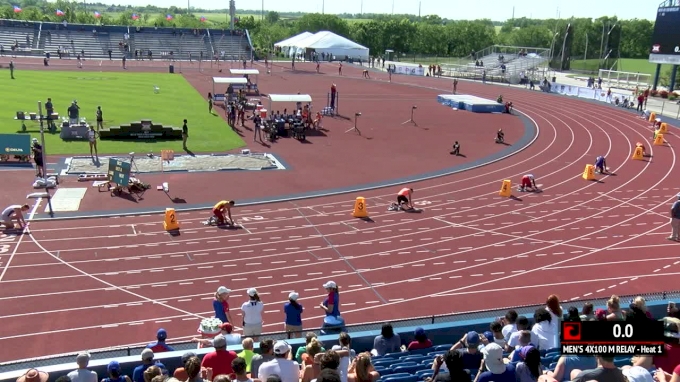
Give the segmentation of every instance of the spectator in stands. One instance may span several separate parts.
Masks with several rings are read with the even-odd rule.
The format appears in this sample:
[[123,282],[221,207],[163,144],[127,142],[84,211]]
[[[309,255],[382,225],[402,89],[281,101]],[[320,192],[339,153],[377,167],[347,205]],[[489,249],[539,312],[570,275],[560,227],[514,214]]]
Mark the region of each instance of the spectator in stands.
[[[621,368],[623,375],[627,378],[627,382],[655,382],[652,372],[648,371],[641,367],[635,367],[625,366]],[[662,382],[662,380],[658,380],[657,382]]]
[[49,374],[46,372],[39,371],[35,369],[29,369],[26,373],[17,379],[16,382],[47,382],[49,379]]
[[144,382],[144,372],[149,368],[155,365],[163,370],[167,370],[163,364],[159,362],[154,362],[154,352],[150,349],[144,349],[141,353],[142,365],[137,366],[134,370],[132,378],[133,382]]
[[[305,338],[305,345],[304,347],[302,346],[297,349],[295,356],[296,361],[300,363],[304,362],[303,361],[302,355],[306,352],[306,346],[310,344],[313,340],[317,339],[317,337],[316,333],[312,332],[307,332]],[[322,351],[326,351],[324,350],[322,346]]]
[[509,362],[518,362],[522,360],[521,355],[521,349],[528,346],[535,346],[531,343],[531,339],[532,331],[524,330],[520,332],[519,340],[519,344],[514,347],[511,352],[508,358]]
[[620,300],[618,296],[612,295],[610,299],[607,302],[607,307],[608,313],[606,319],[608,321],[619,321],[624,320],[624,316],[621,310],[620,305]]
[[302,361],[300,365],[304,368],[313,364],[317,354],[322,354],[324,351],[321,342],[319,342],[317,338],[313,338],[305,347],[305,352],[301,356]]
[[288,297],[289,301],[284,304],[283,310],[285,314],[285,329],[288,334],[293,338],[300,338],[302,329],[302,320],[301,315],[304,311],[303,306],[297,302],[299,294],[295,292],[291,292]]
[[[506,365],[503,360],[503,349],[498,345],[493,343],[486,346],[483,350],[483,363],[482,361],[483,368],[480,367],[479,373],[476,379],[477,382],[516,382],[515,367],[511,364]],[[488,371],[484,371],[485,368]]]
[[259,345],[260,353],[253,356],[251,363],[251,377],[254,379],[263,379],[259,377],[259,369],[262,364],[270,361],[274,359],[273,349],[274,341],[270,339],[266,339],[261,341]]
[[244,338],[241,343],[243,350],[237,354],[238,357],[243,358],[246,362],[247,367],[246,370],[247,373],[250,373],[251,369],[252,358],[255,356],[255,352],[253,350],[254,346],[254,342],[252,338]]
[[68,375],[72,382],[97,382],[98,378],[97,373],[93,371],[87,369],[90,359],[90,355],[87,353],[81,353],[76,356],[76,364],[78,365],[78,369],[71,371]]
[[327,350],[329,351],[324,352],[321,357],[319,361],[321,369],[330,369],[337,370],[340,365],[340,357],[341,359],[340,353],[342,352],[338,352],[331,350]]
[[319,378],[317,378],[316,382],[340,382],[340,377],[339,373],[335,370],[327,369],[325,369],[320,372]]
[[558,360],[554,370],[547,372],[547,375],[560,382],[566,382],[571,380],[571,375],[574,370],[585,370],[597,368],[597,361],[595,357],[589,356],[563,355]]
[[223,374],[229,375],[229,374],[233,373],[231,366],[232,361],[238,357],[234,351],[228,351],[226,338],[222,335],[218,335],[213,339],[213,344],[215,351],[206,354],[202,361],[201,366],[205,368],[212,368],[213,372],[215,376]]
[[572,306],[568,308],[567,315],[565,321],[570,322],[578,322],[582,321],[579,313],[578,308]]
[[400,352],[401,340],[399,335],[394,332],[393,326],[389,323],[383,323],[381,330],[381,334],[375,337],[373,345],[373,354],[377,356],[382,356],[388,353]]
[[118,361],[113,360],[109,363],[107,367],[108,377],[102,379],[101,382],[131,382],[131,379],[126,375],[121,375],[120,370],[120,365]]
[[509,342],[510,335],[517,330],[516,322],[518,317],[518,313],[514,310],[509,310],[501,321],[504,325],[502,329],[502,333],[505,340]]
[[186,372],[188,376],[187,382],[207,382],[205,381],[212,382],[213,378],[213,370],[210,368],[202,369],[201,364],[201,360],[196,356],[192,356],[186,361],[185,366]]
[[[332,350],[339,353],[340,357],[340,362],[339,371],[341,378],[341,382],[348,382],[348,371],[350,364],[350,358],[354,359],[356,355],[355,351],[350,348],[351,344],[351,338],[349,334],[345,332],[341,332],[338,339],[339,344],[332,347]],[[343,354],[346,352],[348,354]]]
[[174,351],[174,349],[166,344],[167,332],[164,328],[158,329],[156,336],[157,340],[158,341],[148,344],[146,348],[151,349],[155,353],[167,352]]
[[246,360],[240,357],[236,357],[231,363],[231,366],[236,378],[233,379],[229,378],[232,382],[252,382],[247,374],[247,364]]
[[231,317],[229,303],[228,301],[231,290],[221,285],[217,290],[214,297],[213,306],[216,318],[220,319],[223,323],[228,322],[234,322]]
[[277,341],[274,345],[274,359],[270,361],[263,363],[260,367],[258,375],[260,380],[265,380],[274,375],[280,376],[282,382],[299,382],[299,364],[292,360],[291,347],[284,341]]
[[623,381],[624,377],[622,371],[615,366],[613,357],[597,356],[598,367],[587,370],[572,370],[572,382],[584,382],[595,381],[599,382],[618,381]]
[[647,312],[643,311],[639,308],[632,302],[629,306],[629,310],[624,312],[625,314],[625,320],[629,322],[640,322],[644,324],[652,320],[647,316]]
[[415,350],[426,349],[433,346],[432,341],[428,338],[426,333],[424,329],[419,327],[414,330],[414,341],[412,341],[408,344],[407,349],[408,351]]
[[[530,324],[528,318],[525,316],[519,316],[517,320],[516,325],[518,331],[511,334],[508,343],[509,348],[514,348],[520,345],[519,340],[522,331],[530,331]],[[531,339],[532,340],[528,341],[538,347],[539,340],[538,335],[532,332],[531,333]]]
[[67,375],[63,375],[59,377],[54,381],[57,382],[71,382],[71,380]]
[[253,337],[256,339],[262,332],[263,323],[262,316],[264,306],[256,289],[254,288],[250,288],[246,291],[250,299],[243,303],[241,307],[243,318],[243,335]]
[[492,341],[500,346],[505,349],[507,344],[507,341],[506,341],[502,331],[503,327],[501,322],[497,321],[495,321],[490,324],[490,330],[493,336]]
[[538,344],[536,344],[540,350],[545,350],[557,347],[557,340],[558,332],[557,327],[552,324],[552,314],[545,308],[539,308],[535,311],[534,318],[535,323],[531,330],[538,338]]
[[633,366],[640,366],[647,370],[657,369],[661,369],[665,372],[670,374],[675,370],[676,366],[680,365],[680,346],[678,329],[680,326],[680,319],[673,317],[666,317],[664,319],[666,335],[665,354],[653,357],[649,356],[637,356],[633,358]]
[[196,356],[197,355],[193,352],[185,352],[181,357],[181,365],[183,365],[183,367],[176,368],[173,374],[173,377],[181,381],[185,381],[189,378],[188,374],[186,370],[186,364],[189,359]]
[[143,373],[143,378],[144,382],[153,382],[153,379],[159,376],[162,376],[163,372],[162,371],[158,366],[154,365],[152,365],[152,366],[146,369]]
[[555,332],[559,332],[560,323],[563,319],[563,310],[560,304],[559,296],[554,295],[550,295],[546,301],[546,308],[552,317],[550,322]]
[[451,349],[452,350],[460,352],[462,356],[464,368],[467,369],[479,369],[483,356],[478,350],[478,347],[480,343],[480,339],[479,334],[473,331],[470,331],[459,340]]
[[633,305],[638,308],[642,312],[650,319],[653,319],[651,312],[649,312],[646,306],[646,302],[644,298],[641,296],[637,296],[633,301],[632,305]]
[[655,373],[654,374],[654,379],[658,382],[676,382],[680,381],[680,365],[677,365],[670,376],[664,371],[661,369],[657,369]]
[[[362,353],[353,359],[351,365],[349,365],[347,375],[347,380],[342,382],[375,382],[380,378],[380,374],[375,370],[371,362],[371,357],[370,353]],[[340,375],[342,380],[343,369],[341,364]]]
[[544,368],[541,362],[541,356],[539,350],[532,346],[525,346],[520,351],[520,355],[521,361],[516,366],[516,371],[515,371],[517,382],[537,382],[539,377],[544,373]]
[[580,317],[582,321],[592,321],[596,320],[594,313],[594,307],[592,303],[588,302],[583,305],[583,306]]
[[443,355],[437,356],[434,361],[432,368],[434,372],[432,378],[427,382],[470,382],[471,378],[470,374],[464,365],[463,354],[462,352],[454,350],[450,350]]

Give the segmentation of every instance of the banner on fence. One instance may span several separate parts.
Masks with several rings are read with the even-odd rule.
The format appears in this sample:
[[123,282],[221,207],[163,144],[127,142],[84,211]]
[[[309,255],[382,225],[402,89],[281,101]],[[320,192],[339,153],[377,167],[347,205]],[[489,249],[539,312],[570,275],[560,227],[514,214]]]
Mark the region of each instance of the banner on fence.
[[636,99],[631,92],[626,92],[624,93],[613,90],[611,96],[607,97],[607,89],[597,89],[567,85],[556,83],[551,83],[551,92],[552,92],[564,95],[573,96],[581,98],[592,99],[605,102],[613,102],[617,97],[621,103],[625,97],[630,101],[635,101]]
[[397,74],[408,75],[420,76],[424,76],[424,68],[422,67],[410,66],[395,66],[395,73]]
[[11,155],[31,155],[31,139],[30,135],[26,134],[0,134],[0,154]]

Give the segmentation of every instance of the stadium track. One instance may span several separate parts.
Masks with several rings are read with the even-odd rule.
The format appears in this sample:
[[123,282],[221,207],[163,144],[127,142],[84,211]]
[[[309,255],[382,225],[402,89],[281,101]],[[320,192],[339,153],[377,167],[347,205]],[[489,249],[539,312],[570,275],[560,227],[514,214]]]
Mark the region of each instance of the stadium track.
[[[159,326],[168,330],[172,341],[193,337],[200,318],[210,316],[212,293],[220,284],[232,288],[232,309],[246,300],[245,289],[256,286],[265,303],[265,332],[282,330],[281,307],[291,289],[301,293],[306,328],[318,327],[322,314],[315,307],[324,298],[323,283],[331,278],[340,285],[343,315],[349,324],[539,303],[553,292],[566,301],[664,290],[679,272],[678,244],[664,240],[668,233],[668,208],[678,191],[678,182],[670,176],[676,169],[675,135],[667,136],[668,146],[649,146],[649,124],[624,111],[580,100],[474,83],[460,83],[459,91],[494,99],[502,89],[504,97],[537,123],[540,133],[533,145],[508,159],[458,174],[413,184],[415,200],[424,211],[421,215],[385,211],[397,190],[391,188],[363,192],[373,223],[350,217],[354,194],[247,207],[234,212],[245,228],[234,232],[201,225],[209,212],[181,212],[182,236],[172,237],[163,231],[159,215],[37,222],[15,247],[0,276],[1,324],[4,330],[0,340],[2,347],[16,349],[15,358],[43,355],[48,340],[52,354],[91,348],[95,337],[97,347],[139,343],[150,338]],[[497,195],[502,179],[512,179],[515,184],[524,173],[535,173],[543,193],[515,193],[516,198],[502,198]],[[597,182],[581,180],[582,169],[598,155],[605,155],[613,176],[599,176]],[[428,78],[398,77],[398,82],[448,90],[449,81]],[[644,161],[629,160],[636,141],[645,142],[652,157]]]

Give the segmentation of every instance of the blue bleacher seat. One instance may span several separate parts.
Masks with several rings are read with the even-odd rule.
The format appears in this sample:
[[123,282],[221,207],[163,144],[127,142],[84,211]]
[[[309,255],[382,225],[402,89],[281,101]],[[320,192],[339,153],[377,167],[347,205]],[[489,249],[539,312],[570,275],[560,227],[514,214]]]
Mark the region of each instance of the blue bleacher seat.
[[429,360],[431,361],[434,357],[426,355],[408,355],[410,356],[405,356],[400,358],[399,360],[405,362],[410,361],[418,363],[423,363],[421,362],[425,360]]
[[384,355],[384,357],[391,358],[398,358],[405,355],[407,353],[403,352],[395,352],[393,353],[388,353]]
[[479,370],[477,369],[468,369],[469,373],[473,379],[474,379],[476,375],[477,375]]
[[386,367],[382,366],[375,366],[374,364],[374,370],[379,373],[380,373],[385,370],[386,370]]
[[444,344],[442,345],[438,345],[434,347],[434,350],[437,351],[447,351],[454,345],[452,344]]
[[554,371],[555,367],[556,369],[557,362],[553,362],[549,364],[548,367],[549,370]]
[[425,379],[433,376],[433,370],[429,369],[430,370],[421,370],[416,372],[415,374],[418,378],[419,380],[423,380]]
[[626,358],[622,358],[616,359],[615,358],[614,363],[616,367],[620,367],[628,365],[629,366],[631,365],[631,361],[630,357]]
[[388,382],[386,381],[393,382],[417,382],[418,380],[417,376],[413,375],[405,375],[403,376],[389,376],[385,378],[383,378],[379,379],[383,382]]
[[377,361],[373,362],[374,367],[375,366],[378,366],[389,367],[394,364],[401,363],[401,361],[397,359],[391,359],[387,358],[389,359],[384,359]]
[[429,348],[413,350],[410,350],[408,353],[412,355],[424,355],[430,352],[435,350],[434,346]]
[[423,370],[429,368],[425,365],[402,365],[404,366],[399,365],[399,366],[394,365],[390,368],[395,372],[393,373],[406,373],[413,374],[418,371]]
[[392,373],[394,374],[389,374],[381,377],[379,380],[385,382],[383,381],[389,380],[393,378],[407,377],[413,375],[406,373]]
[[543,366],[547,366],[549,365],[553,362],[552,357],[548,358],[546,357],[542,357],[541,359],[541,363]]
[[426,355],[430,356],[435,357],[439,355],[443,355],[449,350],[439,350],[431,352],[430,352]]

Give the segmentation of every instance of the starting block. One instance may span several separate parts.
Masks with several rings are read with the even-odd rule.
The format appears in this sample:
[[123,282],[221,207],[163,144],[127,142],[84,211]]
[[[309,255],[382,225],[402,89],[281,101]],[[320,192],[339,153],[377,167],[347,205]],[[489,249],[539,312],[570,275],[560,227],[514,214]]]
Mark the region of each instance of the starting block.
[[655,138],[653,144],[654,145],[659,146],[664,145],[664,135],[657,130],[655,134]]
[[643,160],[644,158],[643,148],[641,146],[637,146],[634,151],[633,155],[631,159],[636,160]]
[[176,231],[180,229],[179,223],[177,219],[175,209],[173,208],[166,208],[164,216],[164,220],[163,224],[166,231]]
[[106,185],[106,190],[104,190],[105,191],[109,191],[110,187],[109,181],[94,181],[92,185],[93,187],[97,187],[99,192],[103,192],[103,190],[103,189]]
[[353,209],[352,216],[356,218],[366,218],[368,217],[366,202],[364,197],[357,197],[355,201],[354,207]]
[[656,116],[655,112],[651,112],[649,116],[649,118],[648,122],[653,123],[656,121]]
[[661,124],[658,131],[662,134],[666,134],[668,131],[668,127],[667,123],[661,123]]
[[509,197],[512,195],[511,180],[505,179],[507,180],[503,180],[500,192],[499,191],[499,196],[504,197]]
[[585,168],[582,177],[586,180],[595,180],[595,173],[594,175],[595,166],[591,164],[587,164]]

